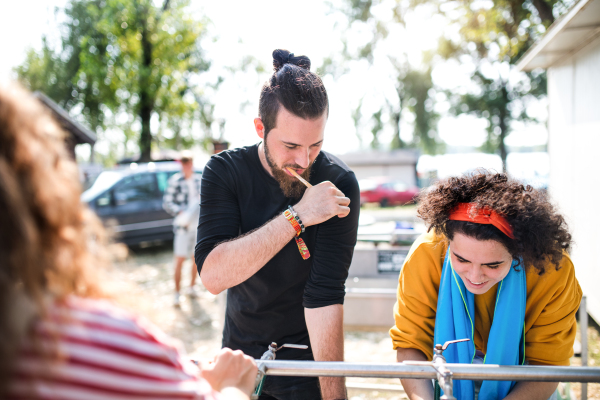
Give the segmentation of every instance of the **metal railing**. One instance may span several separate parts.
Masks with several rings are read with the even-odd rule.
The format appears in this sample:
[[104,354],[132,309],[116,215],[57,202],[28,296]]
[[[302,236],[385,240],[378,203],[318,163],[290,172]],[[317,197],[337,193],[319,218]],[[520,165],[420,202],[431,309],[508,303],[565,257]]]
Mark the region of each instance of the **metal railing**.
[[283,347],[300,348],[307,349],[307,345],[287,344],[279,346],[273,341],[260,360],[256,360],[258,368],[254,392],[251,399],[258,399],[262,391],[265,375],[315,377],[353,377],[376,378],[425,379],[436,379],[444,393],[439,400],[457,400],[453,395],[453,380],[523,381],[552,382],[582,382],[584,386],[589,382],[595,382],[600,383],[600,368],[595,367],[533,366],[518,366],[447,363],[443,353],[450,345],[471,340],[468,338],[447,341],[443,344],[436,344],[432,361],[416,361],[408,360],[401,363],[381,364],[334,362],[275,360],[277,351]]
[[[587,355],[588,349],[587,337],[588,323],[588,316],[587,311],[586,296],[584,295],[581,300],[579,311],[581,339],[581,363],[583,367],[587,366],[588,359]],[[587,385],[586,383],[582,383],[581,392],[581,400],[587,400],[588,396]]]
[[[334,377],[398,378],[405,379],[435,379],[437,375],[435,370],[429,365],[410,365],[403,363],[381,364],[359,363],[274,360],[270,361],[255,360],[260,368],[264,366],[266,375],[317,377],[321,376]],[[474,365],[449,363],[444,366],[453,373],[453,379],[466,380],[530,381],[571,382],[577,382],[600,383],[600,367],[529,366]]]

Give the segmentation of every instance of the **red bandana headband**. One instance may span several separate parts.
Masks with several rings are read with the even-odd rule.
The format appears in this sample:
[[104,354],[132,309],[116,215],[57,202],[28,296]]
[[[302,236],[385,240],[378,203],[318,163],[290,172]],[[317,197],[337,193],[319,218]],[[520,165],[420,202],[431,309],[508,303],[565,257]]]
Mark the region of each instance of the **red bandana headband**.
[[[453,220],[470,222],[482,224],[491,224],[497,228],[511,239],[515,239],[512,226],[501,216],[496,212],[486,207],[477,210],[477,205],[474,203],[460,203],[450,212],[449,220]],[[476,214],[471,217],[471,211],[476,209]]]

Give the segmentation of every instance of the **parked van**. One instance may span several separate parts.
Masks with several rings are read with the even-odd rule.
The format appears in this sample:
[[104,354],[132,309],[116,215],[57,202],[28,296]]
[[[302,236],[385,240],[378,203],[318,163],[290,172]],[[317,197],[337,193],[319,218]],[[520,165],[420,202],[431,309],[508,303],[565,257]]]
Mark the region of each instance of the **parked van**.
[[[142,163],[135,163],[102,172],[91,187],[83,193],[81,199],[88,204],[91,209],[95,211],[109,231],[114,232],[116,239],[128,245],[135,245],[147,242],[173,240],[173,217],[164,210],[162,206],[163,195],[170,177],[181,170],[181,165],[177,162]],[[195,170],[195,174],[201,174],[200,170]]]

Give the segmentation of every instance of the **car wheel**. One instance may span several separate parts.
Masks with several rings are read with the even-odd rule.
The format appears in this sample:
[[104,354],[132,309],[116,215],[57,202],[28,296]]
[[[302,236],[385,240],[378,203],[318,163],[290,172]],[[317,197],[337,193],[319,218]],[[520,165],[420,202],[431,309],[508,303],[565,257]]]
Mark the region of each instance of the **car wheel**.
[[389,199],[383,198],[385,199],[381,199],[380,204],[381,207],[387,207],[389,203],[388,200]]

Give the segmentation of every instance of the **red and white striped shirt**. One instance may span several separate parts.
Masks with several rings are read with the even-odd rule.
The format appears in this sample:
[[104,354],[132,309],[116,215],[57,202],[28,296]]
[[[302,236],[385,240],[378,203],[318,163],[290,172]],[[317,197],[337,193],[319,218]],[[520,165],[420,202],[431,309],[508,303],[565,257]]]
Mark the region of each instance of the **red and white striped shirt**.
[[[184,357],[176,342],[148,321],[127,312],[111,304],[107,301],[69,297],[65,304],[55,304],[48,312],[48,317],[36,324],[34,340],[28,339],[20,350],[8,391],[8,399],[32,398],[37,399],[94,400],[109,399],[130,400],[149,399],[153,400],[182,399],[214,400],[220,397],[200,375],[198,368]],[[58,357],[45,357],[39,354],[58,350]]]

